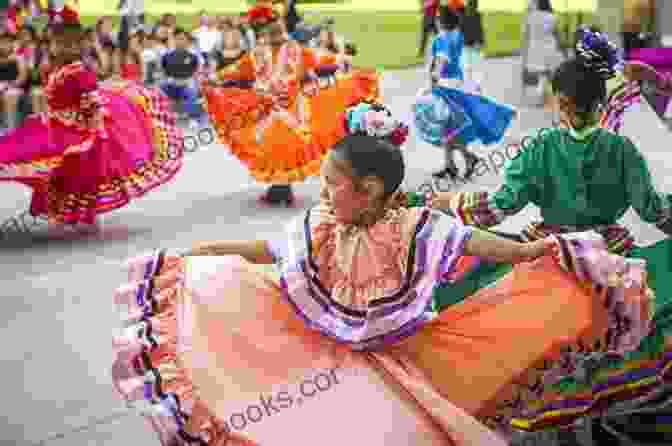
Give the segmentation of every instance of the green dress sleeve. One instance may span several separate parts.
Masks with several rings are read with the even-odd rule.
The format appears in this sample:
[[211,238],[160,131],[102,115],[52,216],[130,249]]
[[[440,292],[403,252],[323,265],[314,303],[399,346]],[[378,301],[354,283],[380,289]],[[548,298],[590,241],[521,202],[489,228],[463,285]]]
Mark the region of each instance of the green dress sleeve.
[[406,192],[407,202],[407,206],[410,208],[417,207],[421,207],[425,206],[426,202],[425,196],[423,194],[416,192]]
[[672,234],[672,195],[658,192],[653,184],[648,164],[641,153],[629,139],[624,138],[624,164],[628,202],[643,220],[656,225],[659,229],[667,234]]
[[534,202],[538,195],[538,191],[534,180],[538,175],[536,171],[536,162],[537,154],[544,143],[545,132],[540,132],[538,136],[525,138],[517,155],[507,162],[504,183],[495,193],[481,192],[461,192],[457,193],[451,204],[451,209],[464,223],[483,228],[495,226],[501,223],[508,217],[516,214],[526,207],[529,203]]

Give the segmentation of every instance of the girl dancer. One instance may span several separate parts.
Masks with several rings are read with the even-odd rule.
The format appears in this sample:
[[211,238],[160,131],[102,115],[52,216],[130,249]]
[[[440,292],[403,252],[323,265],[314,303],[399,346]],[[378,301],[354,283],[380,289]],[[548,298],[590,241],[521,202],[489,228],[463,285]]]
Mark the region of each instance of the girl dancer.
[[[294,200],[291,184],[318,174],[321,161],[325,153],[343,134],[342,124],[333,118],[348,106],[363,99],[378,97],[378,75],[372,74],[356,75],[341,86],[320,88],[315,71],[319,62],[315,52],[289,40],[283,23],[270,7],[263,5],[250,10],[250,19],[257,29],[257,47],[251,52],[219,72],[219,81],[229,83],[228,87],[211,86],[203,88],[209,114],[220,138],[240,160],[246,164],[255,180],[272,185],[261,198],[264,202],[272,204],[292,204]],[[255,88],[232,88],[230,82],[245,87],[244,83],[251,83]]]
[[0,164],[3,168],[0,181],[17,181],[32,187],[34,192],[29,212],[34,216],[47,216],[51,222],[60,224],[95,223],[97,215],[117,209],[172,179],[182,166],[181,133],[175,126],[165,98],[134,84],[102,88],[98,86],[95,72],[81,62],[82,29],[77,14],[66,8],[53,36],[54,49],[53,70],[45,89],[48,107],[47,115],[28,118],[24,125],[0,139]]
[[[631,206],[644,221],[653,224],[667,235],[672,234],[672,195],[658,192],[654,186],[646,161],[630,140],[599,126],[600,110],[606,95],[605,80],[614,76],[618,60],[616,48],[600,34],[588,33],[577,47],[577,56],[561,65],[553,75],[552,84],[564,127],[545,130],[527,143],[507,167],[505,183],[496,193],[472,192],[440,193],[432,201],[433,207],[450,210],[464,222],[485,228],[495,226],[532,203],[540,207],[544,221],[531,223],[522,233],[522,239],[527,241],[542,240],[552,234],[589,231],[612,253],[611,259],[645,266],[655,297],[654,325],[640,341],[631,343],[624,356],[617,355],[604,363],[589,363],[605,353],[604,346],[585,345],[580,354],[568,354],[565,368],[534,390],[537,402],[534,411],[518,411],[513,422],[515,427],[525,430],[546,430],[573,423],[578,418],[600,414],[602,420],[617,422],[629,411],[650,410],[658,403],[648,400],[663,401],[664,385],[672,379],[672,325],[669,315],[672,310],[672,289],[670,281],[672,243],[667,239],[647,248],[637,247],[628,229],[616,223]],[[656,74],[646,67],[630,65],[625,74],[643,79]],[[497,266],[490,269],[491,280],[508,272]],[[650,427],[651,432],[668,422],[661,418]],[[577,272],[586,270],[580,261],[570,266]],[[613,334],[622,329],[621,325],[612,327]],[[580,246],[567,245],[566,249],[573,250]]]
[[462,59],[464,43],[463,35],[458,27],[460,22],[459,16],[450,8],[442,7],[440,12],[439,23],[441,31],[432,44],[432,60],[430,65],[431,93],[420,96],[414,107],[415,123],[420,135],[425,142],[445,148],[446,164],[442,170],[434,174],[435,178],[441,179],[449,176],[455,180],[459,174],[454,157],[456,151],[461,152],[467,163],[467,169],[464,176],[466,180],[474,174],[479,158],[467,149],[468,145],[478,140],[487,145],[500,142],[516,113],[513,109],[496,103],[486,97],[469,93],[463,90],[464,78]]
[[[360,104],[346,114],[345,121],[349,134],[336,144],[322,164],[321,202],[289,225],[285,234],[274,241],[226,241],[199,243],[183,258],[160,255],[131,260],[131,285],[118,291],[117,302],[130,307],[128,335],[115,338],[118,355],[113,374],[118,389],[127,400],[146,399],[157,409],[147,413],[166,445],[187,445],[186,438],[212,445],[230,445],[222,408],[233,391],[255,396],[283,383],[295,382],[308,367],[355,367],[383,373],[393,397],[408,400],[419,426],[429,419],[441,438],[435,444],[499,446],[505,443],[466,415],[470,413],[493,425],[505,426],[522,398],[533,399],[525,386],[537,380],[542,371],[563,366],[558,355],[562,348],[603,342],[615,318],[629,317],[631,326],[607,339],[607,347],[619,352],[638,340],[648,325],[646,290],[641,267],[617,260],[605,263],[606,251],[581,239],[558,236],[526,243],[513,242],[456,222],[445,214],[417,205],[417,196],[399,191],[406,170],[400,146],[404,141],[405,127],[392,119],[389,111],[381,104]],[[509,264],[511,273],[494,285],[476,290],[464,276],[481,258]],[[617,274],[609,284],[616,307],[603,306],[599,293],[589,286],[592,279],[599,284],[619,271],[627,271],[627,288]],[[254,269],[251,264],[277,264],[282,274],[279,286]],[[330,445],[346,443],[347,433],[336,428],[324,433]],[[566,269],[580,255],[584,272]],[[297,431],[296,443],[314,443]],[[269,347],[271,340],[281,343],[281,351]],[[197,259],[193,256],[222,256],[226,258]],[[409,433],[408,444],[421,443]],[[234,316],[221,307],[237,308]]]

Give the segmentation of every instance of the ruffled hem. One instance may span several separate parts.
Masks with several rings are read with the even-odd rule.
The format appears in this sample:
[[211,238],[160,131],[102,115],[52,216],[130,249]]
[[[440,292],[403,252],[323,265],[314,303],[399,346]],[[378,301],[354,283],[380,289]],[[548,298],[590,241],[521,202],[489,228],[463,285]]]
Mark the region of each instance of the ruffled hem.
[[315,98],[306,98],[303,105],[304,123],[285,122],[281,119],[269,118],[273,108],[273,101],[256,95],[253,91],[235,88],[204,88],[207,109],[218,135],[218,139],[245,165],[256,180],[263,183],[287,184],[301,182],[310,177],[319,175],[321,163],[328,150],[345,135],[345,129],[336,117],[354,103],[379,97],[379,76],[374,72],[362,71],[339,77],[334,85],[322,88]]
[[[658,359],[625,361],[607,354],[584,355],[583,361],[579,364],[575,365],[576,369],[572,375],[564,377],[560,386],[566,388],[547,393],[543,399],[528,408],[525,413],[512,419],[510,424],[513,429],[531,432],[573,425],[580,418],[598,414],[605,417],[627,413],[627,408],[623,406],[644,406],[664,386],[672,383],[672,351],[657,354]],[[581,375],[589,375],[582,380],[588,380],[592,385],[582,384]],[[600,362],[616,362],[605,366],[596,367]]]
[[[566,234],[555,237],[557,249],[555,259],[560,268],[575,277],[595,298],[600,300],[608,311],[608,324],[606,332],[592,344],[581,341],[559,340],[564,346],[555,358],[536,365],[525,375],[531,378],[519,380],[515,386],[514,397],[500,406],[500,413],[495,417],[484,420],[487,424],[508,431],[536,431],[569,426],[581,418],[595,413],[606,414],[623,402],[632,402],[650,393],[656,385],[672,378],[672,355],[664,356],[662,344],[653,349],[656,354],[637,353],[643,343],[648,343],[657,336],[653,322],[654,296],[646,281],[646,264],[642,261],[633,261],[607,252],[603,240],[591,240],[582,234]],[[646,358],[648,362],[630,360],[637,355]]]
[[[232,433],[197,400],[188,372],[181,367],[177,351],[178,325],[176,314],[182,276],[184,272],[183,258],[167,256],[162,252],[152,255],[132,259],[128,261],[129,283],[115,291],[115,302],[120,310],[123,325],[122,334],[114,337],[113,342],[116,355],[112,370],[113,383],[120,396],[139,411],[149,422],[158,435],[163,446],[185,446],[195,444],[205,446],[233,446],[254,444]],[[189,423],[191,432],[198,432],[197,436],[189,434],[187,428]]]
[[[34,193],[30,211],[33,216],[45,215],[56,223],[75,223],[79,222],[92,223],[97,215],[126,206],[130,201],[141,197],[157,187],[170,181],[181,170],[183,153],[181,130],[176,126],[174,115],[170,110],[166,98],[139,85],[125,83],[106,88],[114,94],[123,95],[141,107],[147,118],[147,125],[152,127],[153,135],[154,157],[142,164],[134,167],[129,175],[113,178],[99,178],[96,192],[69,192],[67,178],[57,177],[54,173],[67,162],[65,157],[58,156],[5,166],[5,173],[0,180],[19,182],[32,188]],[[77,158],[80,153],[72,153],[67,158]]]
[[[61,223],[91,222],[97,215],[112,211],[126,206],[131,200],[140,198],[156,188],[172,180],[182,167],[181,155],[173,154],[169,159],[157,161],[151,161],[136,169],[132,175],[114,179],[98,185],[98,192],[94,194],[70,193],[61,192],[58,188],[47,186],[48,211],[46,212],[53,221]],[[38,210],[32,210],[33,215],[39,214]]]
[[[644,403],[662,387],[672,382],[672,351],[657,355],[660,359],[621,361],[617,365],[605,366],[595,370],[588,368],[600,360],[616,359],[603,355],[584,359],[585,364],[577,367],[576,376],[585,373],[595,377],[593,385],[574,392],[560,391],[548,393],[543,400],[527,409],[524,415],[511,419],[511,428],[530,432],[572,425],[577,419],[596,414],[607,417],[613,412],[620,414],[624,412],[619,403]],[[583,387],[574,375],[565,378],[564,385],[572,388]]]
[[289,170],[279,172],[275,169],[259,169],[249,168],[250,173],[256,181],[261,183],[276,184],[287,184],[305,181],[308,178],[317,176],[320,174],[321,164],[325,156],[328,149],[325,149],[318,159],[312,161],[304,166]]

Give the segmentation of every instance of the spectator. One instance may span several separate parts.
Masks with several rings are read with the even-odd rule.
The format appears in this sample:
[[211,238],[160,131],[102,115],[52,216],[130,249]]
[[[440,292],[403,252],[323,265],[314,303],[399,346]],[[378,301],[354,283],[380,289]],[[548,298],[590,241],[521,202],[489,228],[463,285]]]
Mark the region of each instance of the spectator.
[[18,56],[24,59],[28,66],[32,66],[34,62],[35,51],[38,41],[37,31],[30,26],[24,26],[17,36],[16,43],[16,51]]
[[119,2],[118,9],[122,17],[121,20],[121,27],[118,38],[118,45],[125,50],[127,49],[129,43],[131,31],[143,25],[145,20],[144,7],[144,0],[120,0]]
[[82,60],[88,65],[96,68],[97,73],[100,68],[99,42],[98,42],[96,30],[92,28],[88,28],[83,33]]
[[199,57],[190,50],[192,43],[189,35],[183,28],[176,28],[174,37],[175,48],[162,57],[161,64],[167,79],[161,83],[161,89],[165,95],[179,103],[189,117],[191,127],[197,127],[204,116],[207,118],[199,104],[199,91],[195,76],[199,69]]
[[127,47],[119,47],[116,52],[116,68],[122,79],[135,82],[142,83],[145,77],[144,72],[145,67],[143,62],[142,53],[144,49],[144,32],[139,30],[129,32],[129,41]]
[[16,55],[15,49],[16,41],[14,35],[5,32],[0,34],[0,93],[2,96],[2,107],[7,128],[15,128],[18,124],[18,104],[20,99],[24,93],[24,89],[27,85],[29,80],[29,72],[24,60]]
[[221,33],[214,25],[214,21],[203,11],[199,17],[199,25],[192,34],[196,41],[196,45],[199,52],[205,59],[205,62],[208,63],[208,57],[214,53],[218,45],[221,41]]
[[91,63],[95,64],[100,79],[104,81],[112,78],[118,75],[117,66],[115,62],[117,49],[116,45],[111,40],[107,40],[102,42],[96,41],[95,44],[95,52],[92,54]]
[[287,0],[285,15],[285,21],[287,30],[290,35],[292,35],[296,32],[298,24],[303,21],[296,8],[296,0]]
[[46,84],[50,71],[50,49],[49,42],[44,39],[38,43],[35,54],[35,58],[30,82],[31,88],[30,94],[33,113],[45,113],[47,110],[46,96],[44,94],[43,88]]
[[423,14],[420,43],[418,54],[418,57],[424,57],[430,37],[437,32],[436,26],[435,22],[439,5],[439,0],[420,0]]
[[239,29],[231,27],[222,34],[222,41],[221,50],[216,53],[217,62],[217,71],[218,71],[238,61],[245,53],[241,40],[241,37]]
[[158,24],[154,31],[154,34],[159,42],[164,51],[171,50],[175,48],[174,41],[174,33],[168,25]]
[[149,86],[156,86],[160,83],[162,75],[161,59],[163,55],[167,53],[168,49],[164,47],[161,41],[156,34],[152,34],[146,38],[143,46],[142,57],[144,68],[144,83]]
[[108,16],[104,16],[99,18],[96,24],[96,30],[97,38],[101,45],[106,46],[104,45],[114,44],[116,40],[114,37],[114,27],[112,17]]
[[242,38],[243,46],[247,51],[251,51],[256,45],[256,36],[254,31],[248,22],[246,13],[241,13],[241,15],[232,17],[232,26],[239,30]]
[[174,34],[177,26],[177,19],[175,15],[170,13],[167,13],[162,15],[157,26],[158,27],[162,26],[167,28],[170,34]]

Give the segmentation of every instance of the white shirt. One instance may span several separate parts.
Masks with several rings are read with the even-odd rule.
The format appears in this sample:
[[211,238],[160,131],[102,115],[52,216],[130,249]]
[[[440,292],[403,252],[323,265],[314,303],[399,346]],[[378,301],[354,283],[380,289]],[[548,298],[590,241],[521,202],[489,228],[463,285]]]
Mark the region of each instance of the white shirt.
[[124,0],[123,6],[119,10],[120,14],[126,16],[137,16],[141,15],[145,13],[144,0]]
[[198,43],[198,48],[200,52],[211,53],[216,47],[218,43],[221,39],[221,34],[218,30],[207,27],[202,27],[193,32],[193,34],[196,39]]

